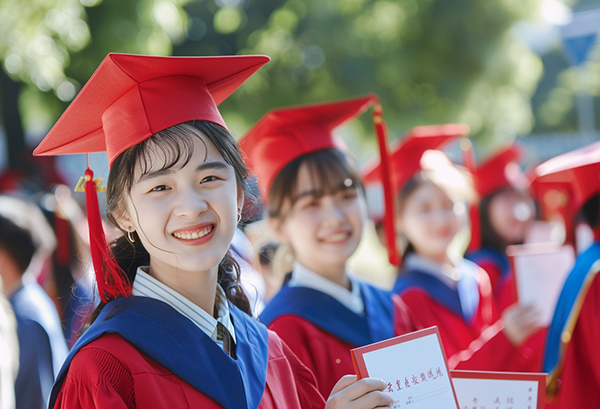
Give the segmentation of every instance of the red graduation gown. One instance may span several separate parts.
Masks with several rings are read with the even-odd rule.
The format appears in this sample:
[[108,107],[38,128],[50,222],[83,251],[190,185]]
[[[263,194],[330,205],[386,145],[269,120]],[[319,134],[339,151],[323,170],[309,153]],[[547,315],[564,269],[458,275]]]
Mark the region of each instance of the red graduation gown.
[[[497,307],[493,298],[492,289],[488,276],[483,270],[477,268],[474,274],[477,281],[477,296],[479,300],[472,317],[467,319],[434,297],[426,286],[415,284],[405,286],[399,293],[402,299],[408,308],[411,319],[417,325],[423,328],[433,326],[438,327],[447,358],[451,369],[487,370],[530,372],[539,370],[541,363],[541,350],[533,351],[526,345],[518,349],[507,339],[502,330],[503,326]],[[399,276],[398,281],[402,281],[404,272]],[[431,281],[431,276],[426,278]],[[428,273],[418,273],[424,275]]]
[[[117,334],[106,334],[83,347],[74,357],[54,407],[74,409],[101,408],[111,409],[130,408],[222,408],[217,403],[136,349]],[[323,408],[326,404],[316,389],[313,375],[293,354],[290,350],[274,333],[269,332],[269,355],[266,387],[259,408],[263,409],[280,408]],[[198,363],[198,370],[202,371],[202,364]]]
[[314,377],[300,362],[278,336],[246,314],[230,304],[230,313],[236,332],[235,359],[229,358],[216,343],[188,319],[163,302],[145,297],[132,296],[108,302],[95,321],[74,346],[60,372],[51,394],[50,407],[73,408],[87,408],[198,407],[237,409],[276,408],[323,408],[326,403],[318,391]]
[[269,329],[275,331],[316,377],[319,389],[323,396],[328,396],[337,382],[342,376],[356,373],[351,358],[350,349],[415,330],[411,323],[405,306],[397,296],[360,282],[367,313],[362,316],[356,315],[332,298],[315,290],[301,287],[283,287],[281,291],[267,307],[260,319],[267,324]]

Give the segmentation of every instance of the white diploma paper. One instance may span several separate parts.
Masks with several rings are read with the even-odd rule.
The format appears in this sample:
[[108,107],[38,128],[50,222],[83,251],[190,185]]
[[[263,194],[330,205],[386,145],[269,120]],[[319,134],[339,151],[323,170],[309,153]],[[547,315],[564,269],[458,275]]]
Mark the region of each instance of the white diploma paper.
[[507,247],[507,254],[511,259],[515,275],[515,281],[519,303],[523,305],[533,304],[542,312],[544,325],[548,326],[552,319],[557,301],[565,281],[575,262],[575,254],[572,246],[566,245],[561,246],[548,243],[516,245]]
[[460,409],[484,408],[489,409],[544,409],[544,402],[545,374],[537,374],[529,373],[525,374],[490,372],[460,371],[451,371],[452,378]]
[[436,327],[434,327],[353,350],[353,352],[359,375],[363,377],[367,376],[383,379],[387,384],[386,392],[390,394],[394,400],[393,409],[407,408],[414,409],[457,409],[457,403],[448,369]]

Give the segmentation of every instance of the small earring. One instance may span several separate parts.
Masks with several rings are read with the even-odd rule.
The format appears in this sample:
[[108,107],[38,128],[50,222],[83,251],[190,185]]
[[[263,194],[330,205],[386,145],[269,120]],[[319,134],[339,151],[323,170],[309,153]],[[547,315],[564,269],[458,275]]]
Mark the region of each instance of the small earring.
[[239,224],[242,218],[242,209],[240,209],[242,208],[238,209],[237,218],[237,224]]
[[128,231],[127,234],[127,238],[130,243],[134,243],[135,241],[135,237],[133,235],[134,231]]

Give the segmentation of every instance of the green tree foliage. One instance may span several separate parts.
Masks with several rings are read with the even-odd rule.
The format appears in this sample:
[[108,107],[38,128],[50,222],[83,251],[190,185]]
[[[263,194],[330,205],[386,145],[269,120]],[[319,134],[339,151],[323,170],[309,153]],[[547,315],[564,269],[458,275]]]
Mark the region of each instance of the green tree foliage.
[[388,122],[395,135],[415,125],[462,121],[470,123],[473,133],[490,146],[520,134],[526,134],[533,125],[530,98],[543,71],[540,59],[517,39],[510,28],[517,20],[537,18],[541,0],[467,0],[458,1],[436,0],[290,0],[278,6],[241,0],[221,0],[221,2],[196,2],[186,7],[192,19],[192,32],[200,26],[203,36],[193,37],[176,49],[180,54],[243,53],[265,53],[273,59],[246,88],[257,99],[255,104],[240,104],[248,99],[244,91],[234,95],[233,101],[226,101],[227,106],[233,105],[253,121],[271,107],[347,97],[373,91],[381,97]]
[[21,97],[22,112],[30,129],[37,123],[49,126],[108,51],[177,55],[268,54],[273,60],[223,104],[224,115],[238,135],[273,107],[330,100],[375,92],[381,97],[392,139],[415,125],[462,121],[470,124],[474,134],[491,145],[529,131],[533,124],[530,99],[542,72],[542,62],[513,35],[510,27],[520,19],[536,19],[541,0],[292,0],[286,2],[261,0],[0,0],[0,57],[8,74],[28,85]]

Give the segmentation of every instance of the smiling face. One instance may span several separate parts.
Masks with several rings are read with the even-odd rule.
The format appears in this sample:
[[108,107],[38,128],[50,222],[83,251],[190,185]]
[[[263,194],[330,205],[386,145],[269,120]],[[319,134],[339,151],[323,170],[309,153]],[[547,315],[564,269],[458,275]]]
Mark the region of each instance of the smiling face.
[[297,173],[295,187],[292,197],[288,197],[283,200],[281,216],[272,219],[272,225],[280,240],[292,246],[296,261],[315,272],[336,283],[344,274],[346,261],[356,250],[361,240],[364,223],[366,219],[366,204],[362,193],[356,185],[351,176],[345,177],[341,171],[329,175],[328,185],[325,189],[309,163],[305,161],[300,166]]
[[121,214],[116,220],[124,230],[135,230],[144,247],[150,255],[150,272],[168,283],[179,272],[190,272],[215,271],[229,248],[237,223],[237,210],[243,201],[243,191],[238,184],[233,166],[227,163],[217,148],[205,134],[198,130],[188,126],[189,137],[181,140],[179,148],[183,153],[172,165],[164,151],[154,146],[145,154],[145,160],[136,166],[130,192],[125,197]]
[[532,224],[535,214],[535,206],[533,200],[525,194],[513,189],[506,189],[495,194],[489,202],[488,213],[489,221],[492,228],[503,241],[506,245],[523,243],[524,239]]
[[397,230],[405,235],[417,254],[441,263],[447,262],[448,257],[448,247],[458,232],[460,223],[455,204],[449,196],[439,187],[431,181],[424,181],[404,198],[399,210],[397,221]]

